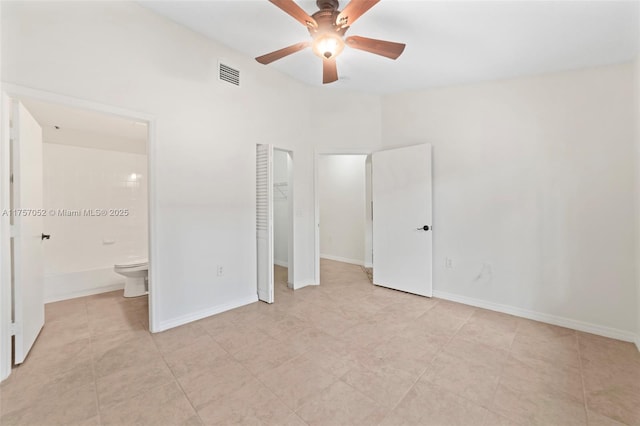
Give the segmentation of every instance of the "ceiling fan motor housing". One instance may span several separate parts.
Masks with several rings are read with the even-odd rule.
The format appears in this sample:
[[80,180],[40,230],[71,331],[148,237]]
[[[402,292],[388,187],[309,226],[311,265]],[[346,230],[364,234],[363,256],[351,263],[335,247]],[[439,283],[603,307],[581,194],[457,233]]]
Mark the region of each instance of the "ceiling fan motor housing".
[[317,5],[321,9],[312,15],[318,25],[317,28],[309,28],[309,32],[314,40],[313,45],[313,50],[316,55],[324,59],[330,59],[336,56],[343,50],[344,46],[343,36],[349,27],[342,27],[337,25],[337,18],[340,13],[337,9],[338,5],[338,1],[334,0],[317,0]]

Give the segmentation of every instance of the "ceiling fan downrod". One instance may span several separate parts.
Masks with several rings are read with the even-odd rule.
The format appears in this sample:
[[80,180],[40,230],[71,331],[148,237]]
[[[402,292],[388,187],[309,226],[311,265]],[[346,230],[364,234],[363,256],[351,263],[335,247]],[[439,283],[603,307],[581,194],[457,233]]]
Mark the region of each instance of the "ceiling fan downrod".
[[329,10],[334,11],[338,9],[339,5],[339,4],[338,0],[318,0],[316,1],[317,7],[321,10]]

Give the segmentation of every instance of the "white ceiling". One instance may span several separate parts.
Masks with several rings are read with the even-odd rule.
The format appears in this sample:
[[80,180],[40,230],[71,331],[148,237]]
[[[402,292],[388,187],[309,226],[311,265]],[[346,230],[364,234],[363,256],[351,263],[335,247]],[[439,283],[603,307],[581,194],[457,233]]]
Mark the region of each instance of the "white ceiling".
[[43,129],[43,142],[79,146],[89,148],[110,150],[142,154],[146,153],[147,129],[146,123],[138,122],[134,120],[112,115],[45,102],[35,100],[28,99],[19,99]]
[[[640,1],[477,1],[434,1],[382,0],[352,26],[346,35],[357,35],[406,43],[404,54],[396,61],[346,47],[337,60],[340,80],[328,87],[379,93],[389,93],[438,86],[454,85],[624,62],[634,59],[640,50]],[[310,38],[306,28],[266,0],[211,0],[207,1],[164,1],[140,2],[146,7],[251,57],[255,57]],[[267,65],[310,85],[321,86],[321,61],[308,49]],[[317,10],[314,0],[303,0],[296,2],[310,15]],[[340,10],[347,4],[342,0]]]

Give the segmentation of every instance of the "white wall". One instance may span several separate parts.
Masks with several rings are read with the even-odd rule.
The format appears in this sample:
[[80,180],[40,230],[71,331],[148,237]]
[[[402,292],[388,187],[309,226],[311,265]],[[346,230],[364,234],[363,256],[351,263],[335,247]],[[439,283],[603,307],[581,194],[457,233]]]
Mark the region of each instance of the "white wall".
[[[114,264],[128,259],[148,256],[147,195],[147,157],[144,155],[58,144],[44,143],[43,153],[44,173],[44,209],[56,211],[56,215],[47,215],[44,219],[44,229],[53,237],[44,245],[45,301],[58,300],[122,287],[125,278],[113,272]],[[59,209],[71,214],[85,209],[126,209],[129,213],[124,216],[111,215],[98,217],[86,216],[82,213],[80,217],[60,215]]]
[[335,260],[364,265],[365,255],[365,155],[320,155],[318,161],[319,198],[320,210],[320,249],[321,257]]
[[[294,152],[295,212],[295,288],[314,283],[314,247],[313,154],[315,145],[379,146],[381,105],[379,97],[308,88],[275,71],[132,3],[120,2],[2,2],[2,76],[6,82],[149,114],[155,116],[156,136],[151,148],[155,153],[156,217],[157,274],[152,285],[158,299],[153,309],[158,318],[157,331],[256,300],[255,185],[255,143],[271,143]],[[217,80],[216,69],[219,58],[240,69],[242,82],[239,88]],[[212,273],[212,265],[224,265],[224,275],[219,277]]]
[[[424,142],[434,144],[434,294],[439,292],[592,324],[627,337],[637,328],[636,263],[633,230],[635,226],[634,144],[633,67],[629,64],[389,96],[383,99],[383,145],[388,146]],[[445,269],[446,257],[453,259],[453,269]]]
[[289,155],[286,151],[278,150],[274,150],[273,162],[274,198],[273,203],[274,225],[274,263],[281,266],[288,267],[288,262],[289,221],[288,186],[288,159]]

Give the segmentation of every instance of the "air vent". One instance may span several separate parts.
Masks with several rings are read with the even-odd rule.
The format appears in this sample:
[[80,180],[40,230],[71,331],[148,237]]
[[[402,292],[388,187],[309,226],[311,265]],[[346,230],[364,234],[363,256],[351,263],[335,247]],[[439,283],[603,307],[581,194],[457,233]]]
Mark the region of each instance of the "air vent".
[[219,80],[238,86],[240,85],[240,71],[233,68],[220,62],[219,63]]

